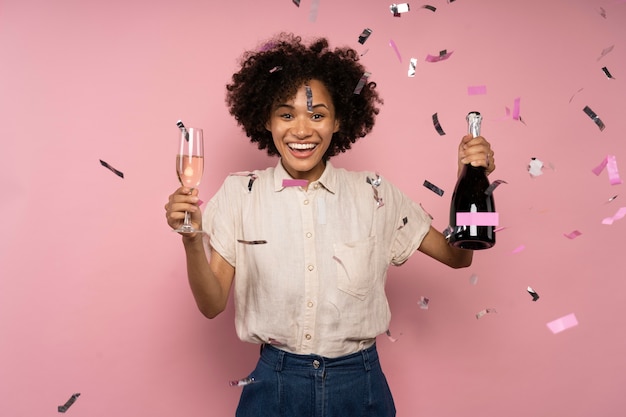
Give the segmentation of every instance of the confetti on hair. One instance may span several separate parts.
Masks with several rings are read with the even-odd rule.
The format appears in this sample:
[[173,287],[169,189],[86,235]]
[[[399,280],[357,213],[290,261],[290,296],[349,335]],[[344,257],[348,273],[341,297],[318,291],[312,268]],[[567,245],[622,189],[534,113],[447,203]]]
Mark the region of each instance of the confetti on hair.
[[249,240],[237,239],[237,242],[247,245],[256,245],[267,244],[267,241],[265,240]]
[[538,159],[534,157],[533,157],[529,163],[528,167],[528,171],[532,178],[542,175],[543,173],[542,168],[543,170],[543,162]]
[[626,207],[622,207],[620,208],[619,208],[615,215],[605,218],[602,220],[602,224],[609,225],[613,224],[614,222],[615,221],[621,219],[626,216]]
[[424,5],[420,7],[426,9],[427,9],[433,12],[437,11],[436,10],[436,7],[431,5]]
[[360,93],[367,82],[369,77],[372,74],[368,72],[364,72],[357,84],[353,93],[354,94],[360,94]]
[[486,315],[487,314],[493,313],[497,313],[497,311],[493,308],[487,308],[482,310],[476,314],[476,318],[479,319]]
[[304,187],[308,186],[309,181],[308,180],[300,179],[283,179],[282,182],[282,186],[285,187]]
[[62,405],[58,406],[58,412],[60,413],[64,413],[73,405],[76,400],[81,394],[79,393],[74,393],[76,394],[72,394],[70,398]]
[[535,302],[539,299],[539,295],[537,294],[535,290],[534,290],[529,286],[527,287],[527,291],[532,297],[534,302]]
[[480,85],[478,86],[468,86],[467,91],[469,96],[470,95],[483,95],[487,94],[487,89],[486,85]]
[[417,59],[415,58],[410,58],[408,73],[408,77],[415,77],[416,71]]
[[573,231],[569,233],[564,233],[564,236],[568,238],[569,239],[574,239],[582,234],[580,231],[576,230]]
[[602,50],[600,57],[598,57],[598,61],[609,53],[614,49],[614,45],[610,45],[612,46],[606,48]]
[[447,52],[447,50],[443,50],[439,52],[439,55],[435,56],[428,54],[425,60],[428,62],[439,62],[445,60],[446,60],[450,57],[453,52]]
[[361,44],[364,44],[370,36],[372,34],[372,30],[368,28],[365,28],[359,36],[358,38],[358,42]]
[[249,378],[244,378],[237,380],[229,381],[229,386],[234,387],[245,386],[256,382],[256,380],[252,377],[247,377]]
[[607,78],[611,79],[615,79],[611,74],[606,66],[602,68],[602,70],[606,76]]
[[108,169],[112,172],[114,173],[121,178],[124,178],[124,173],[116,169],[110,165],[106,162],[102,160],[100,160],[101,165]]
[[618,185],[622,183],[619,173],[618,169],[615,155],[607,155],[599,165],[591,170],[597,177],[603,171],[606,166],[609,179],[610,185]]
[[553,321],[547,323],[547,326],[552,333],[555,334],[559,333],[565,330],[573,327],[578,325],[577,319],[574,313],[572,313],[567,315]]
[[438,115],[439,114],[435,113],[432,116],[432,118],[433,124],[436,130],[441,136],[445,135],[445,133],[441,126],[439,121],[438,119]]
[[400,53],[396,43],[392,40],[389,41],[389,46],[394,50],[399,61],[402,62],[401,54]]
[[585,106],[583,110],[594,122],[599,128],[601,132],[605,129],[605,125],[602,121],[597,115],[589,106]]
[[399,4],[392,4],[389,6],[390,10],[394,17],[400,17],[402,13],[406,13],[406,12],[410,11],[410,7],[408,3],[403,3]]
[[393,338],[389,329],[387,330],[385,331],[387,332],[385,332],[387,336],[390,341],[395,343],[398,339],[394,337]]
[[426,296],[421,296],[419,301],[417,303],[421,309],[427,310],[429,307],[429,298],[425,297]]
[[440,196],[443,196],[444,192],[445,191],[428,181],[429,180],[424,180],[423,186],[429,189],[435,193]]
[[306,91],[307,107],[307,112],[312,113],[313,111],[313,100],[312,91],[310,87],[311,86],[306,85],[305,87]]
[[271,73],[273,73],[281,70],[284,68],[281,66],[275,66],[268,71]]
[[477,285],[478,281],[478,275],[474,273],[470,276],[469,281],[471,285]]
[[493,192],[499,185],[504,184],[508,184],[506,181],[498,179],[498,180],[493,181],[484,192],[486,195],[490,195],[494,193]]

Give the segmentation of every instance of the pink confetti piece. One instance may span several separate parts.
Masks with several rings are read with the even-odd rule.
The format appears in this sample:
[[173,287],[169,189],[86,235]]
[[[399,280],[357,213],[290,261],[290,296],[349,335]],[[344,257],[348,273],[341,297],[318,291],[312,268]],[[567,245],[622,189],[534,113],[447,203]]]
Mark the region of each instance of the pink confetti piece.
[[598,57],[597,61],[598,61],[613,50],[614,46],[615,45],[612,45],[602,50],[600,57]]
[[390,40],[389,42],[389,46],[394,50],[399,61],[402,62],[402,60],[401,55],[397,46],[393,40]]
[[601,163],[596,167],[591,170],[597,177],[603,171],[605,167],[606,167],[609,178],[610,185],[617,185],[622,183],[617,166],[616,157],[613,155],[607,155]]
[[503,230],[507,228],[508,227],[503,226],[501,227],[499,227],[495,229],[494,228],[494,232],[498,232]]
[[521,120],[520,117],[520,103],[521,97],[520,99],[519,97],[514,99],[514,103],[512,113],[511,115],[514,120]]
[[482,85],[478,86],[469,86],[467,89],[468,95],[483,95],[487,94],[487,89],[485,85]]
[[581,235],[583,233],[579,232],[581,231],[575,230],[569,233],[564,233],[564,236],[570,239],[573,239]]
[[497,226],[499,223],[499,217],[498,213],[480,212],[459,212],[456,216],[457,225],[472,226]]
[[553,321],[547,323],[547,327],[551,330],[553,334],[557,334],[565,330],[578,325],[578,322],[574,313],[572,313],[567,315]]
[[390,341],[396,343],[398,339],[392,336],[390,331],[389,328],[386,332],[386,334],[388,338]]
[[428,62],[439,62],[445,60],[446,60],[450,57],[453,52],[448,52],[445,50],[441,50],[443,51],[440,51],[439,55],[435,56],[428,54],[425,60]]
[[420,308],[426,310],[429,308],[429,298],[422,296],[421,296],[419,301],[417,302]]
[[602,220],[602,224],[609,225],[613,224],[614,221],[621,219],[626,216],[626,207],[620,207],[614,216],[605,218]]
[[512,251],[513,254],[516,254],[521,252],[525,249],[525,245],[521,245],[519,246]]
[[304,187],[308,186],[309,181],[308,180],[298,179],[283,179],[282,182],[282,186],[285,187]]

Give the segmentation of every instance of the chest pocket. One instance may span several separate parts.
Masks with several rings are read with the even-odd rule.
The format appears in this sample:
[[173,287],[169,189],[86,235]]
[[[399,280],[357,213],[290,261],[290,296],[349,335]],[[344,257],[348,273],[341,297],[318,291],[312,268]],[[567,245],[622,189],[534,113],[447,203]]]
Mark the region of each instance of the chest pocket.
[[376,238],[372,236],[366,239],[347,243],[336,243],[334,246],[335,253],[334,258],[337,263],[337,285],[338,289],[359,299],[364,300],[375,282],[378,269],[377,260],[375,249]]

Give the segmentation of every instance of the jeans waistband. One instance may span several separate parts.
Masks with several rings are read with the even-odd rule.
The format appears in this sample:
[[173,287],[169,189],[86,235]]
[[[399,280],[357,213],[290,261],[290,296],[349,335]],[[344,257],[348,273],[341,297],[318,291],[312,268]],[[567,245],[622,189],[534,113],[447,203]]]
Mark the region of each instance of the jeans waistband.
[[269,344],[263,344],[261,347],[261,360],[273,365],[277,371],[292,369],[305,369],[322,370],[336,368],[361,368],[369,371],[372,364],[378,361],[378,354],[375,344],[368,348],[354,353],[343,356],[331,358],[312,354],[308,355],[296,354],[284,351]]

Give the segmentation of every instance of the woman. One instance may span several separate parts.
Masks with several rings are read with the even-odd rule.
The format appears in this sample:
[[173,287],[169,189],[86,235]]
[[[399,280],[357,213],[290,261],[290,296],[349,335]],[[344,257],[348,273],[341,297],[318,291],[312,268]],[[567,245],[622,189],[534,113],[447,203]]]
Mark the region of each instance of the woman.
[[[375,338],[389,328],[390,312],[384,290],[388,265],[401,265],[417,250],[453,268],[470,266],[473,252],[449,246],[444,236],[432,227],[430,216],[392,184],[372,173],[347,171],[333,166],[329,161],[371,131],[381,103],[375,83],[366,81],[366,72],[352,48],[330,49],[326,38],[317,39],[307,45],[295,35],[281,34],[256,50],[244,54],[240,69],[227,87],[227,102],[230,111],[252,142],[270,155],[280,156],[275,167],[228,176],[219,191],[208,203],[203,216],[198,207],[198,191],[182,187],[173,193],[165,207],[168,224],[175,229],[183,222],[185,210],[191,212],[191,222],[209,236],[211,257],[207,257],[201,233],[183,235],[189,282],[199,310],[210,319],[224,311],[232,286],[234,290],[236,331],[241,340],[262,345],[257,368],[249,376],[255,382],[244,387],[236,416],[395,416],[394,402],[378,359]],[[486,167],[488,174],[496,167],[490,145],[483,137],[464,136],[459,144],[458,173],[465,163]]]

